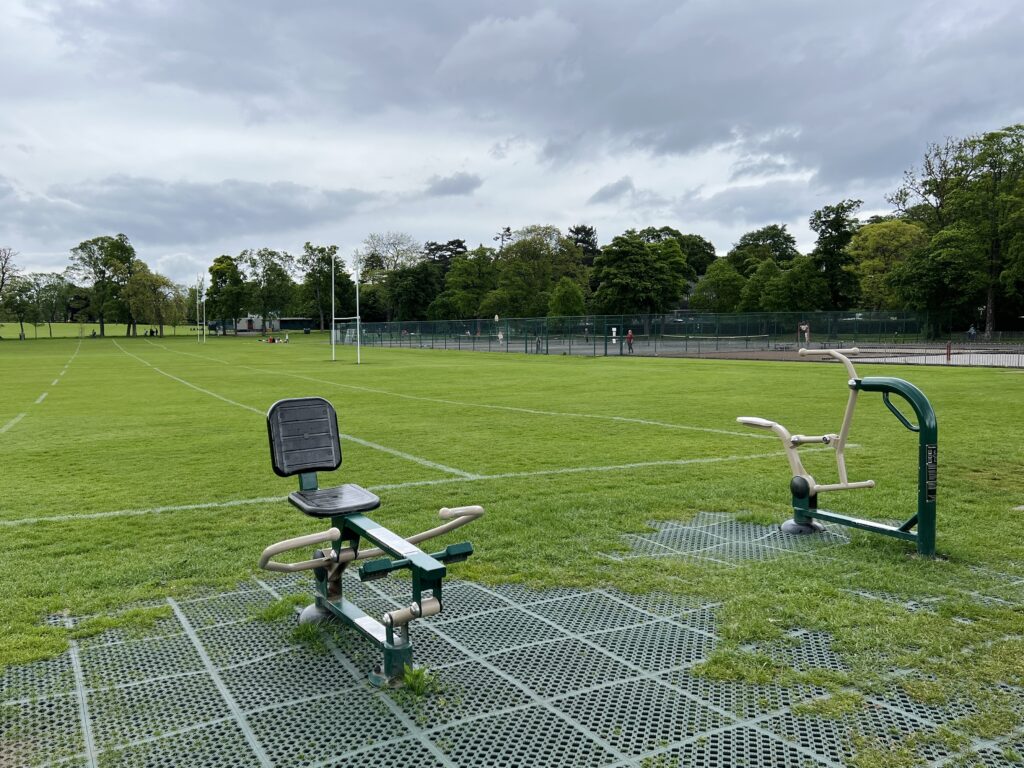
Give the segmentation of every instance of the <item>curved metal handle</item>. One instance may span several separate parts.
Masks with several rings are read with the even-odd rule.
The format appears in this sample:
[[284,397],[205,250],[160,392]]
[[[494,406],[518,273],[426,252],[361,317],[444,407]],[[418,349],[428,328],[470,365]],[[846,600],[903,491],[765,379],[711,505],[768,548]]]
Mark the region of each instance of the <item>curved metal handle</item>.
[[801,348],[798,353],[800,356],[819,355],[823,354],[838,360],[844,364],[851,379],[857,379],[859,378],[853,365],[848,356],[855,356],[859,355],[859,348],[856,347],[845,349],[811,350],[805,348]]
[[913,432],[920,432],[920,426],[912,424],[896,406],[892,404],[889,397],[890,393],[889,391],[882,392],[883,401],[887,407],[907,429]]
[[312,545],[325,541],[335,541],[342,535],[337,528],[333,527],[324,532],[306,535],[282,541],[269,546],[262,553],[259,562],[259,567],[265,570],[283,572],[292,572],[326,566],[333,562],[332,557],[328,556],[294,563],[287,563],[273,562],[271,558],[284,552]]
[[[477,505],[472,505],[455,508],[441,508],[438,513],[441,518],[450,521],[436,527],[416,534],[405,539],[411,544],[416,544],[454,530],[478,518],[484,514],[484,507]],[[355,559],[359,560],[381,556],[386,554],[381,548],[374,548],[359,551]]]

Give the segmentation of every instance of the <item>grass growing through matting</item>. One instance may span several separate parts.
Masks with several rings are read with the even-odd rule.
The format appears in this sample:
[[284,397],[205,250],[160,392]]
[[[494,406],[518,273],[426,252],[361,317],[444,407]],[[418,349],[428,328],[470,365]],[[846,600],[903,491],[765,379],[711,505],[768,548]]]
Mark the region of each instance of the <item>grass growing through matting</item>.
[[[871,693],[888,669],[912,670],[905,692],[925,701],[971,696],[983,708],[971,727],[978,734],[1017,727],[1017,716],[997,686],[1024,684],[1024,566],[1022,448],[1024,373],[999,370],[860,366],[861,375],[896,375],[917,383],[935,406],[939,424],[939,560],[920,560],[910,545],[858,532],[823,558],[788,557],[729,568],[670,559],[613,561],[601,554],[625,550],[621,534],[647,531],[649,521],[688,520],[701,511],[728,512],[753,523],[779,522],[787,517],[789,471],[775,437],[736,425],[736,415],[766,416],[806,435],[838,430],[846,398],[845,373],[838,365],[623,358],[594,359],[409,350],[364,350],[361,367],[345,347],[334,364],[322,337],[297,336],[287,345],[265,345],[253,339],[71,339],[0,346],[0,534],[4,543],[0,566],[0,666],[52,655],[66,647],[69,630],[41,623],[48,614],[87,615],[250,577],[265,545],[318,527],[282,500],[296,485],[271,473],[263,413],[276,399],[320,394],[336,404],[346,460],[336,478],[376,489],[384,504],[373,517],[406,535],[434,525],[438,507],[482,503],[488,514],[449,540],[472,539],[477,554],[450,572],[487,583],[522,582],[535,586],[612,584],[625,590],[683,592],[718,600],[722,643],[700,671],[708,676],[759,681],[781,678]],[[917,443],[876,397],[862,395],[848,453],[851,480],[874,478],[878,488],[828,498],[838,511],[881,519],[905,519],[916,509]],[[828,631],[849,672],[794,672],[757,650],[797,629]],[[807,454],[808,469],[820,480],[836,477],[832,455],[825,452]],[[911,612],[897,600],[870,599],[857,592],[884,593],[928,608]]]

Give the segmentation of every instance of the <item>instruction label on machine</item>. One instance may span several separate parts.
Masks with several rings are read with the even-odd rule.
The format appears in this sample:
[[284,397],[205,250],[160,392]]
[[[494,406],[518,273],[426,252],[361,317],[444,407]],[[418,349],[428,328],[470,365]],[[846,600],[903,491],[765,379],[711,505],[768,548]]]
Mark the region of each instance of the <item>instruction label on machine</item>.
[[936,498],[937,480],[937,445],[932,444],[925,446],[926,470],[926,501],[934,501]]

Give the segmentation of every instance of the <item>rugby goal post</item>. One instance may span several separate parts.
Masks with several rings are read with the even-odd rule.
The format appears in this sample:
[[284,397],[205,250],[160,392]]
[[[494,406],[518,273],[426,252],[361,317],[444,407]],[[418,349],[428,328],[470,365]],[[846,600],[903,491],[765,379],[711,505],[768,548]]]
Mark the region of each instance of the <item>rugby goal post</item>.
[[348,317],[336,317],[332,319],[331,337],[332,361],[336,361],[336,344],[355,345],[357,353],[357,364],[361,363],[361,322],[359,316],[352,316]]

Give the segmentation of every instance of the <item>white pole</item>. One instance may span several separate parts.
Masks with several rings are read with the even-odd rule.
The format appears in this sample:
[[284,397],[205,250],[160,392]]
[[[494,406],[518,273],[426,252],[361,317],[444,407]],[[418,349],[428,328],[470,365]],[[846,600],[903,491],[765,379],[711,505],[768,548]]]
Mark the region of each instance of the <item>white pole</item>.
[[330,328],[331,340],[332,362],[336,360],[334,319],[336,314],[335,309],[335,255],[331,255],[331,295],[332,299],[331,308],[331,319]]
[[200,330],[199,326],[200,320],[200,283],[197,279],[196,294],[196,317],[197,329],[196,327],[197,335],[197,344],[200,343]]
[[359,278],[360,272],[358,255],[356,261],[356,313],[357,347],[357,365],[361,364],[361,322],[359,306]]
[[207,328],[206,305],[205,296],[202,304],[203,314],[203,342],[205,345],[207,334]]

